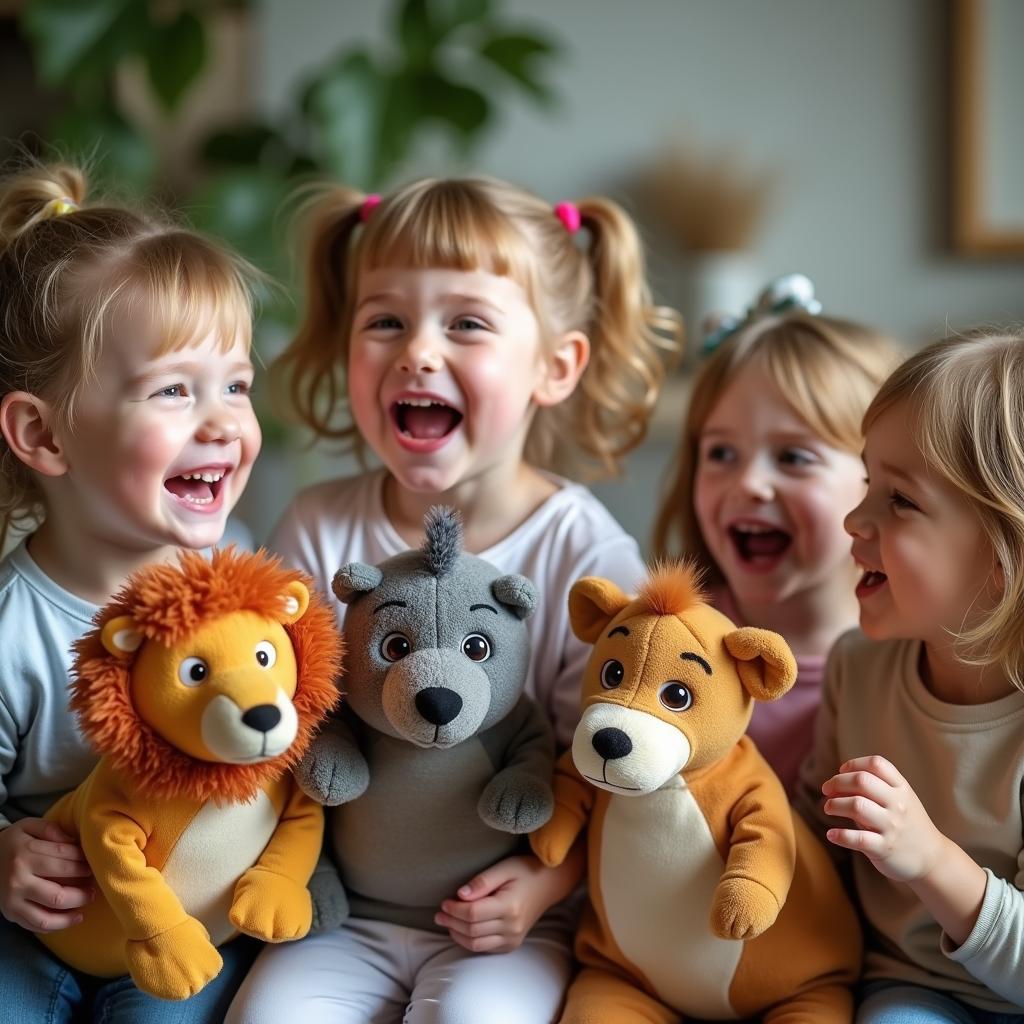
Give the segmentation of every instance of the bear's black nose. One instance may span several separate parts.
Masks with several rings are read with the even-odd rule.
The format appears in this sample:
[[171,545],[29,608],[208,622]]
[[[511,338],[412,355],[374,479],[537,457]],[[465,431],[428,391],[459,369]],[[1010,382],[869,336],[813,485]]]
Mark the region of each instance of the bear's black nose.
[[253,706],[243,714],[242,719],[243,723],[254,730],[264,733],[269,732],[281,722],[281,713],[275,705],[269,704]]
[[463,706],[463,700],[456,692],[444,687],[427,687],[417,693],[415,697],[416,708],[425,720],[436,726],[446,725],[455,719],[459,714]]
[[627,756],[634,748],[628,735],[623,731],[617,728],[607,727],[599,730],[592,736],[592,745],[599,755],[606,760],[613,760]]

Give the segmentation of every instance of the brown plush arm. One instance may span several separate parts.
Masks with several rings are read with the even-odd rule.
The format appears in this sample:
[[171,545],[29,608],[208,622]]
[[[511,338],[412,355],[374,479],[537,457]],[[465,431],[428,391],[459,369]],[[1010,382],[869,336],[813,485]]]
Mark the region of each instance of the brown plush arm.
[[595,788],[581,776],[575,767],[570,750],[565,752],[556,764],[554,783],[555,809],[549,822],[530,836],[531,847],[538,858],[549,867],[557,866],[564,861],[575,841],[588,822],[595,797]]

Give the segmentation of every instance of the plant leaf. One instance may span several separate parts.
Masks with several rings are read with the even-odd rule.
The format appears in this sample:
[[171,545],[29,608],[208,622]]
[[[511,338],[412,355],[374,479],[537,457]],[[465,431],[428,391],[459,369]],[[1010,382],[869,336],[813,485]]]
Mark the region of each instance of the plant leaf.
[[60,114],[52,125],[49,140],[62,155],[73,162],[90,166],[90,176],[103,188],[103,182],[117,190],[127,188],[140,195],[152,185],[156,170],[156,158],[151,147],[126,120],[113,110],[95,110],[72,108]]
[[146,50],[146,59],[150,83],[166,111],[173,112],[177,107],[182,97],[201,71],[205,63],[207,51],[207,43],[204,25],[192,11],[184,10],[168,25],[155,27],[150,36]]
[[33,0],[25,9],[21,21],[23,31],[31,41],[41,79],[48,84],[62,84],[89,79],[106,79],[122,56],[144,47],[150,30],[149,16],[145,0],[101,0],[85,3],[74,0]]
[[536,75],[537,65],[546,59],[553,58],[558,52],[558,47],[552,40],[533,35],[521,34],[504,34],[493,36],[484,43],[479,52],[482,57],[539,100],[546,102],[552,101],[553,95],[547,86]]

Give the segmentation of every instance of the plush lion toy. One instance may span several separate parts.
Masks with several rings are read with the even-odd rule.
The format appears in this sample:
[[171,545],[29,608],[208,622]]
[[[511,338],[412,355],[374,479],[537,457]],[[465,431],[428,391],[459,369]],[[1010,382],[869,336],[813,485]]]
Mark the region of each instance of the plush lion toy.
[[313,732],[335,703],[342,651],[333,613],[297,572],[286,571],[263,554],[237,553],[229,547],[208,559],[191,551],[180,556],[180,566],[156,565],[138,572],[98,615],[95,628],[77,642],[71,705],[101,760],[86,780],[46,814],[81,843],[100,891],[79,925],[39,937],[62,961],[93,976],[112,977],[129,973],[139,988],[163,999],[184,999],[198,992],[221,971],[222,961],[216,947],[241,932],[272,942],[301,938],[311,926],[311,902],[306,887],[320,852],[323,828],[322,809],[298,790],[289,770],[307,750]]

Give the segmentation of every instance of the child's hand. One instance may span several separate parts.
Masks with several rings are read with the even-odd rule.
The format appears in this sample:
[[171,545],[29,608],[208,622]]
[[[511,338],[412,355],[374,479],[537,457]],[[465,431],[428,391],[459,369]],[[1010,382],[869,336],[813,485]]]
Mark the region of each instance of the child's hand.
[[10,921],[34,932],[52,932],[71,926],[83,920],[77,909],[93,901],[95,891],[89,882],[63,883],[64,879],[84,880],[92,875],[79,844],[53,822],[37,818],[24,818],[0,831],[0,912]]
[[536,922],[547,909],[569,895],[582,877],[582,856],[570,857],[557,868],[547,868],[533,855],[508,857],[473,878],[458,891],[458,899],[445,900],[434,922],[447,929],[453,941],[474,953],[499,953],[511,951],[519,947]]
[[864,854],[883,875],[894,880],[913,884],[927,877],[940,861],[946,838],[937,830],[917,796],[896,768],[885,758],[875,755],[853,759],[841,765],[839,773],[824,783],[821,790],[827,798],[823,808],[827,814],[852,820],[858,828],[830,828],[826,836],[833,844]]

